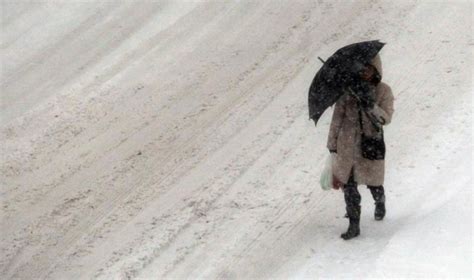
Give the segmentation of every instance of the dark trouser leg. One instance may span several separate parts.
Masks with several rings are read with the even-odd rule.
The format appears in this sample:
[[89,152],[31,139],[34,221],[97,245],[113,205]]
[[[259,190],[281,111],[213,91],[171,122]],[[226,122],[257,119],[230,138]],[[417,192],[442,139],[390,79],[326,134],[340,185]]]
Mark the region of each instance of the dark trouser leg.
[[346,205],[346,210],[349,220],[349,227],[347,231],[341,235],[341,238],[347,240],[357,236],[360,234],[360,229],[359,224],[360,220],[361,206],[360,208],[361,197],[357,189],[357,184],[354,180],[352,175],[352,173],[348,183],[344,185],[344,197]]
[[374,216],[375,220],[382,220],[384,217],[386,212],[385,205],[385,200],[384,187],[382,186],[368,186],[369,189],[374,199],[375,203],[375,209]]

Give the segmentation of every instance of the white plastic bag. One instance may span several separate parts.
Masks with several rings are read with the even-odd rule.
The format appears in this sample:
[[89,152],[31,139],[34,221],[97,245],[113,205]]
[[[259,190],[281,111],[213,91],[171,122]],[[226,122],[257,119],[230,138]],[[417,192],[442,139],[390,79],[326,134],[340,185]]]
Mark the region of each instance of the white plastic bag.
[[333,179],[332,164],[334,155],[331,152],[326,158],[325,163],[320,179],[320,184],[322,189],[325,190],[330,190],[332,187],[333,183]]

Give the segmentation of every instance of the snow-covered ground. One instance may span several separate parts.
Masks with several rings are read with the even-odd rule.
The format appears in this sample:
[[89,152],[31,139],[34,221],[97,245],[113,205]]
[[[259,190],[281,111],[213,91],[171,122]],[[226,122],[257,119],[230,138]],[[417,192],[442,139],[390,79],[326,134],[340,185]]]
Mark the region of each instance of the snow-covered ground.
[[[472,1],[169,1],[25,1],[1,0],[1,196],[0,273],[2,279],[181,278],[234,279],[265,278],[472,277],[472,49]],[[325,58],[346,44],[373,38],[387,43],[382,52],[384,79],[392,88],[396,99],[394,121],[385,129],[388,148],[386,182],[388,215],[382,223],[373,220],[373,201],[366,187],[360,187],[363,197],[362,236],[348,242],[338,237],[347,228],[342,191],[323,191],[318,183],[325,156],[330,110],[324,114],[317,129],[307,117],[307,90],[320,65],[318,56]]]

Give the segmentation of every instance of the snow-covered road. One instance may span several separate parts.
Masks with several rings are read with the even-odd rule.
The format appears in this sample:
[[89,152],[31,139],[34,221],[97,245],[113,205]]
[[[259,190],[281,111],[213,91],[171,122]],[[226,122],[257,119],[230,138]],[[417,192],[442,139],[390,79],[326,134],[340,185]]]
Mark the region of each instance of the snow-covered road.
[[[1,1],[1,196],[0,273],[3,279],[88,279],[92,278],[211,279],[354,277],[472,277],[472,49],[472,3],[468,1],[175,1]],[[325,112],[317,128],[308,119],[306,91],[320,65],[318,56],[325,58],[347,43],[373,39],[388,43],[381,52],[385,82],[391,86],[396,99],[394,121],[385,129],[388,148],[386,182],[388,212],[384,222],[373,221],[373,202],[367,189],[360,187],[363,198],[361,236],[348,242],[338,237],[347,228],[342,192],[324,191],[319,187],[319,176],[327,153],[326,142],[331,111]]]

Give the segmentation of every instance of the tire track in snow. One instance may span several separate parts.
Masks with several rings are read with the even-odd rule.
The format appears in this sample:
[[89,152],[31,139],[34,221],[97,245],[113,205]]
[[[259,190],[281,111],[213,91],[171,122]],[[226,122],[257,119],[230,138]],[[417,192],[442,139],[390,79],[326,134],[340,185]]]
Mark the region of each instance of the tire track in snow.
[[[246,94],[242,95],[241,95],[237,98],[241,100],[238,102],[230,102],[232,105],[224,110],[220,115],[220,116],[227,115],[227,117],[223,118],[214,118],[220,120],[217,122],[219,122],[218,126],[212,129],[210,129],[211,131],[211,136],[214,132],[215,131],[219,131],[221,126],[227,123],[228,120],[231,115],[226,113],[230,110],[236,110],[245,103],[245,97],[253,91],[248,90],[250,91],[246,91]],[[141,202],[144,200],[148,201],[153,199],[153,197],[148,196],[138,200]],[[242,129],[246,127],[241,127],[241,129],[239,129],[233,133],[233,136],[237,135],[240,131]],[[169,178],[165,176],[159,185],[163,185],[163,182],[167,180]],[[274,96],[268,100],[267,103],[271,102],[275,96]],[[203,142],[207,142],[206,140],[202,140],[200,141],[196,141],[201,143]],[[187,224],[182,227],[187,229],[188,225],[189,224]],[[183,173],[183,175],[177,176],[176,177],[178,178],[187,173]],[[231,138],[224,143],[220,145],[222,145],[227,142],[230,141]],[[253,112],[260,112],[260,110],[256,110]],[[129,247],[138,247],[136,246],[132,245]],[[181,148],[178,150],[186,150]],[[161,194],[165,196],[166,193]],[[187,169],[185,172],[189,172]],[[240,104],[241,105],[237,105],[235,104]],[[150,181],[154,181],[156,180],[152,180]],[[265,104],[264,107],[262,108],[265,108]],[[205,155],[209,156],[208,154]],[[172,184],[173,182],[169,183]],[[146,233],[142,234],[145,235]],[[253,87],[256,85],[252,86]],[[124,199],[127,200],[129,199]]]
[[[63,243],[68,244],[72,242],[72,241],[76,239],[75,235],[69,239],[65,239],[67,240]],[[116,203],[124,198],[122,197],[120,198],[119,198],[113,202],[109,204],[111,205],[118,204]],[[228,108],[224,108],[221,113],[224,114],[227,109],[230,109]],[[83,228],[79,228],[78,232],[82,232],[84,230]],[[86,224],[90,222],[91,221],[88,221],[84,223],[82,224]],[[109,209],[103,212],[103,213],[107,212],[111,209]],[[58,247],[60,247],[59,245]]]

